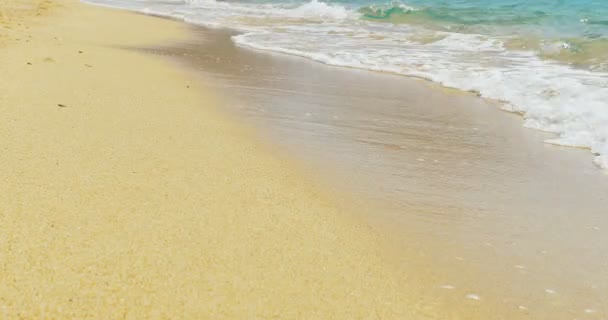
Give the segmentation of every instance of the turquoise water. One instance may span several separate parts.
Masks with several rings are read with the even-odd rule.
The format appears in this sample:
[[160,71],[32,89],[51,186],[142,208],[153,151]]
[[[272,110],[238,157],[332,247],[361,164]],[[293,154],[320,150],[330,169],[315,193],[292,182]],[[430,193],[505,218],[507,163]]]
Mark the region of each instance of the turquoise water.
[[[480,30],[500,34],[507,34],[518,33],[524,36],[535,34],[541,36],[566,37],[582,37],[590,39],[606,38],[608,34],[608,1],[586,0],[468,0],[447,1],[442,0],[409,0],[405,8],[396,3],[388,6],[371,3],[358,3],[369,18],[407,23],[411,21],[422,23],[427,22],[438,27],[464,30],[475,32]],[[373,13],[373,7],[382,8]]]
[[278,0],[274,1],[212,0],[86,0],[93,3],[170,17],[212,28],[230,28],[240,32],[231,38],[238,46],[305,57],[325,64],[393,73],[424,78],[453,88],[475,92],[482,96],[503,102],[503,109],[524,114],[524,126],[555,133],[555,138],[546,141],[550,143],[591,149],[597,166],[608,169],[608,0],[408,0],[400,2],[387,2],[372,0]]

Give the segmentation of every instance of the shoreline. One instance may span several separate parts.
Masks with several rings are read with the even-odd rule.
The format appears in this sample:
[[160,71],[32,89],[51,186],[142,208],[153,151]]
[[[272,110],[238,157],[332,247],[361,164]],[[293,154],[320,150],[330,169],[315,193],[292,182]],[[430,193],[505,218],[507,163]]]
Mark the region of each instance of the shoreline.
[[[533,145],[543,133],[515,132],[512,118],[494,129],[496,110],[486,110],[487,105],[466,94],[450,95],[431,85],[384,75],[329,66],[235,48],[220,32],[194,31],[184,22],[63,0],[56,0],[57,8],[18,35],[31,36],[30,42],[0,46],[0,61],[6,61],[7,75],[0,75],[0,86],[12,89],[0,97],[0,107],[11,121],[3,129],[0,149],[13,151],[0,155],[8,170],[0,173],[0,221],[9,233],[0,233],[0,256],[7,257],[0,270],[8,280],[0,282],[0,315],[28,317],[95,318],[103,317],[148,318],[270,318],[541,319],[602,318],[601,293],[606,283],[598,280],[595,290],[600,305],[581,299],[571,302],[568,291],[553,287],[551,271],[542,281],[551,280],[523,306],[504,293],[527,294],[530,287],[507,287],[493,281],[505,274],[519,281],[538,276],[545,264],[482,264],[489,257],[501,262],[502,239],[489,248],[458,252],[470,244],[466,233],[499,234],[503,226],[515,236],[545,229],[534,214],[524,230],[504,217],[518,209],[528,214],[543,206],[534,204],[535,196],[547,201],[553,193],[526,195],[535,181],[549,178],[573,184],[559,190],[582,189],[557,201],[592,199],[605,184],[587,188],[574,180],[581,175],[556,163],[538,175],[520,178],[549,158],[578,162],[583,155],[558,155],[555,148]],[[567,208],[557,213],[547,240],[578,227],[608,228],[607,221],[591,211],[576,221],[568,221]],[[399,182],[409,192],[378,182],[384,171],[401,174]],[[496,216],[482,214],[488,205],[505,206],[510,200],[521,206],[506,207]],[[431,143],[443,126],[457,135],[443,143]],[[451,156],[460,156],[477,168],[478,174],[467,164],[450,165]],[[572,252],[549,252],[550,261],[561,261]],[[438,185],[438,173],[463,184]],[[587,241],[576,228],[571,249]],[[506,153],[496,153],[495,141],[509,141]],[[403,161],[404,167],[374,161],[384,158]],[[594,229],[586,230],[601,244],[605,238]],[[589,283],[574,288],[589,298]],[[480,191],[497,188],[492,194],[466,193],[467,188]],[[404,103],[411,117],[399,117]],[[328,158],[328,151],[351,158]],[[371,104],[379,108],[373,116],[367,113]],[[442,124],[430,131],[420,124]],[[375,207],[382,201],[397,208]],[[429,189],[446,198],[429,197]],[[477,291],[498,284],[496,291]],[[452,209],[466,200],[461,212]],[[377,176],[360,176],[369,169]],[[304,114],[301,108],[319,107]],[[466,224],[479,218],[484,224]],[[448,102],[455,109],[446,114]],[[514,159],[518,166],[505,165]]]
[[1,129],[4,170],[0,171],[0,219],[4,232],[0,233],[0,274],[0,314],[9,318],[168,318],[351,318],[434,318],[434,301],[420,301],[403,276],[387,260],[380,233],[333,201],[331,193],[317,186],[254,137],[251,131],[221,114],[215,94],[161,58],[124,49],[186,40],[187,33],[182,24],[126,12],[99,8],[67,0],[54,2],[52,11],[22,18],[25,28],[9,35],[14,38],[28,37],[29,42],[10,42],[0,50],[3,72],[0,76],[0,86],[7,89],[0,98],[0,107],[7,120]]
[[[602,78],[603,72],[594,73],[589,69],[579,69],[575,65],[563,63],[553,64],[551,59],[546,60],[523,47],[513,52],[515,61],[502,61],[504,57],[497,55],[490,59],[499,60],[498,64],[505,64],[505,68],[496,69],[494,73],[485,73],[485,79],[494,81],[492,85],[479,84],[475,76],[469,77],[469,84],[458,81],[467,77],[466,73],[445,74],[440,67],[428,72],[407,63],[399,54],[384,58],[399,61],[409,66],[402,69],[399,64],[369,64],[355,57],[340,59],[344,53],[338,46],[326,51],[312,52],[282,46],[264,45],[266,40],[255,41],[245,40],[250,35],[254,37],[268,31],[258,32],[263,23],[251,25],[252,29],[248,29],[246,21],[241,25],[238,19],[232,23],[220,17],[216,22],[215,16],[190,16],[187,10],[182,13],[179,5],[155,6],[154,2],[144,6],[122,2],[122,9],[178,20],[186,23],[215,29],[219,27],[237,31],[231,40],[241,47],[268,53],[288,55],[310,60],[333,67],[346,68],[397,75],[429,81],[451,90],[456,90],[476,94],[497,103],[497,107],[504,111],[522,116],[522,127],[552,134],[543,143],[564,147],[587,150],[591,156],[590,160],[601,172],[605,166],[605,145],[604,132],[600,129],[605,126],[602,114],[603,100],[598,98],[603,92]],[[518,71],[534,69],[538,66],[535,62],[522,70],[518,62],[523,55],[537,62],[547,63],[547,67],[565,68],[570,71],[557,78],[550,74],[552,81],[542,78],[536,79],[526,84],[536,89],[532,91],[510,92],[508,88],[517,87],[521,81],[526,82],[532,74],[512,78],[506,75]],[[585,100],[578,101],[579,95],[567,88],[593,82],[599,84],[597,95],[591,91]],[[247,11],[238,11],[244,8],[234,4],[237,8],[234,13],[257,19],[263,18]],[[417,64],[428,66],[425,58],[420,59],[414,55],[407,59],[416,58]],[[489,51],[500,51],[505,48],[514,48],[506,42],[504,45]],[[450,52],[450,48],[440,46],[430,50]],[[569,86],[559,86],[559,79],[567,78]],[[208,12],[219,8],[213,6],[200,5]],[[313,21],[317,18],[326,22],[324,17],[316,17],[313,13],[310,17],[302,14]],[[329,10],[335,7],[322,5],[320,10]],[[454,36],[463,35],[473,36],[474,34],[456,32]],[[573,101],[561,100],[560,96],[566,96]],[[411,48],[406,45],[408,51],[420,49],[415,46]],[[572,108],[572,103],[584,106],[579,108]],[[99,0],[101,6],[109,6],[103,0]],[[121,2],[118,0],[114,6],[121,7]],[[473,67],[465,63],[464,70]],[[477,51],[473,50],[467,55],[475,55]],[[288,33],[288,28],[278,34]],[[332,51],[338,51],[337,56],[332,55]],[[454,72],[447,64],[443,66]],[[470,74],[476,74],[483,71],[478,70]],[[305,18],[299,23],[307,23]],[[451,48],[458,52],[461,48]],[[588,116],[595,113],[596,118]],[[291,8],[297,11],[301,7]],[[358,55],[356,50],[350,53]],[[495,44],[485,43],[491,47]],[[392,41],[400,41],[398,37]],[[97,0],[90,0],[93,4]]]

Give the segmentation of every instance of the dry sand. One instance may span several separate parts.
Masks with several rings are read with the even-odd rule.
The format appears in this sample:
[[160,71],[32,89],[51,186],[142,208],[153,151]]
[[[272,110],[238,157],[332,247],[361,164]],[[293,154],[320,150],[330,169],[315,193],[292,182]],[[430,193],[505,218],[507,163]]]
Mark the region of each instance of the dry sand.
[[91,318],[257,319],[262,318],[330,319],[382,318],[386,319],[433,318],[436,310],[432,303],[417,301],[415,292],[408,292],[407,281],[384,257],[382,240],[376,232],[331,199],[330,194],[315,186],[282,157],[273,155],[270,148],[257,141],[251,131],[236,124],[214,108],[214,96],[187,76],[159,58],[124,48],[184,39],[188,34],[182,25],[175,22],[84,5],[71,0],[33,1],[2,1],[0,60],[0,279],[0,318],[44,319]]

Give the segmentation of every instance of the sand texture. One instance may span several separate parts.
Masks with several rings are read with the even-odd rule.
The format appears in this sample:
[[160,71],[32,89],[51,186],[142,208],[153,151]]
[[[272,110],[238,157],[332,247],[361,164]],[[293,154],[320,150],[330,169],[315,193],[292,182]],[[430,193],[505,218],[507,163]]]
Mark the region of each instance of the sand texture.
[[180,23],[140,15],[88,6],[72,1],[2,1],[0,59],[0,318],[43,319],[159,319],[249,319],[418,318],[432,315],[431,305],[416,305],[401,284],[405,281],[382,256],[383,249],[379,235],[332,201],[330,195],[309,182],[281,156],[274,156],[269,147],[259,143],[251,131],[238,125],[214,108],[214,96],[164,60],[127,48],[186,38],[188,33]]

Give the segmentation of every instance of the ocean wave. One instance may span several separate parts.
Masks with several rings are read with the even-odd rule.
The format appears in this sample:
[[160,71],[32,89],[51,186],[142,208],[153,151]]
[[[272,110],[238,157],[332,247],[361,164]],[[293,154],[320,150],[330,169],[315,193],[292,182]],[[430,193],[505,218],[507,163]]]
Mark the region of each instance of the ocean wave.
[[[148,1],[144,3],[130,0],[90,0],[103,4],[122,2],[129,9],[180,18],[188,22],[211,27],[233,28],[242,32],[232,39],[239,46],[300,56],[331,65],[365,69],[421,77],[458,89],[478,92],[481,96],[505,102],[503,109],[523,114],[524,126],[555,133],[557,137],[546,142],[567,146],[589,148],[594,154],[594,161],[599,167],[608,168],[608,73],[602,69],[608,62],[608,43],[603,36],[587,39],[572,37],[543,37],[533,33],[528,37],[499,35],[489,32],[472,32],[486,29],[455,30],[448,28],[433,28],[423,23],[410,22],[416,19],[428,20],[429,10],[400,3],[393,3],[382,6],[368,6],[328,3],[317,0],[306,2],[262,3],[232,2],[208,0],[188,0],[187,4],[171,4]],[[445,16],[437,16],[431,18],[449,22],[456,13],[452,12]],[[544,17],[544,12],[532,10],[526,17]],[[396,19],[409,19],[410,23],[384,23]],[[469,14],[468,18],[461,15],[458,19],[469,21],[479,13]]]
[[331,5],[317,0],[313,0],[286,12],[286,15],[290,16],[301,17],[305,18],[312,17],[326,19],[331,19],[340,20],[345,19],[349,17],[349,11],[345,7],[338,5]]
[[384,22],[395,23],[399,24],[414,23],[421,24],[438,28],[449,28],[452,30],[469,26],[478,25],[514,25],[535,24],[539,23],[549,15],[542,11],[526,11],[515,13],[512,8],[507,9],[503,8],[499,9],[493,8],[463,8],[461,9],[447,6],[425,7],[419,7],[411,6],[405,3],[397,2],[384,5],[374,4],[362,7],[358,9],[364,19],[369,19]]

